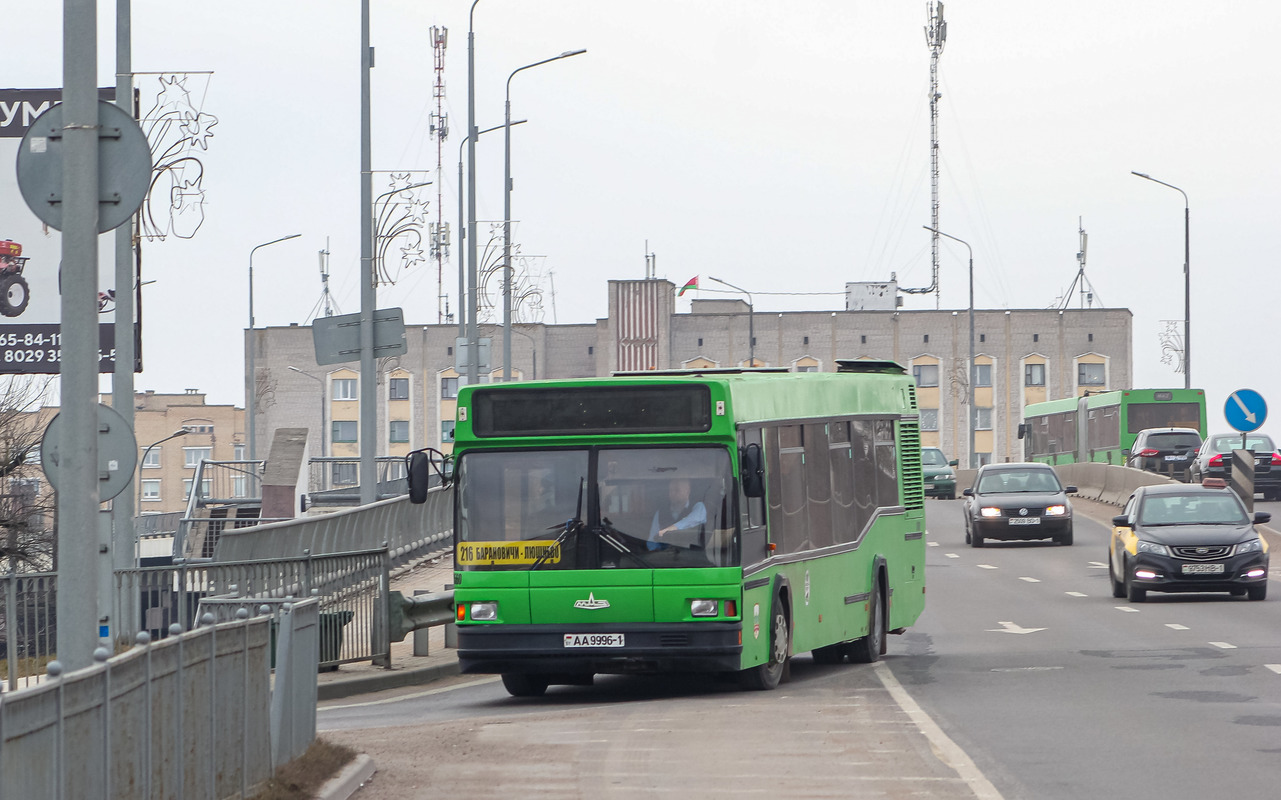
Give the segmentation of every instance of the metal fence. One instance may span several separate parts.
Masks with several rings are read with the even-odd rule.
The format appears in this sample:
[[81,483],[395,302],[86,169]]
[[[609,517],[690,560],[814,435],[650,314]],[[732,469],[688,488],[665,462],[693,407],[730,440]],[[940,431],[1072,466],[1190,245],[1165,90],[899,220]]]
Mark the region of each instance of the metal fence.
[[[273,773],[273,767],[301,753],[314,737],[315,720],[318,601],[307,601],[253,618],[249,606],[238,610],[238,621],[214,625],[211,615],[200,628],[152,644],[148,635],[139,634],[135,648],[112,658],[100,648],[94,666],[63,675],[54,661],[41,685],[0,696],[0,796],[19,798],[187,798],[202,800],[251,795]],[[272,654],[278,666],[276,685],[271,687]]]
[[56,614],[55,573],[9,573],[0,575],[0,640],[4,658],[4,672],[3,689],[7,691],[36,684],[44,673],[46,663],[52,656],[56,642]]

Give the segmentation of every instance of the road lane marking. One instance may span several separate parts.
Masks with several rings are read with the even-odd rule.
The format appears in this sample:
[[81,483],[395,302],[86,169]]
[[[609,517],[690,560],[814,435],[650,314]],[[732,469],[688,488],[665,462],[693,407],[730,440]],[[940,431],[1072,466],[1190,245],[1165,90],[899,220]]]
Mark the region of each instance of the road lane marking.
[[1088,595],[1084,593],[1073,591],[1069,591],[1064,594],[1075,597],[1088,597]]
[[926,544],[931,547],[936,547],[940,546],[940,543],[931,541]]
[[1190,630],[1187,626],[1175,623],[1167,623],[1165,626],[1174,630]]
[[966,753],[942,731],[940,727],[926,714],[896,679],[884,661],[872,663],[873,669],[889,693],[930,743],[940,760],[955,770],[979,800],[1002,800],[1002,796],[995,786],[986,778]]
[[991,570],[998,569],[996,566],[987,564],[978,564],[977,567],[981,569],[987,569]]
[[1281,664],[1266,664],[1265,667],[1270,670],[1277,674],[1281,674]]
[[1237,646],[1226,642],[1208,642],[1212,645],[1221,649],[1237,649]]
[[947,553],[944,555],[948,558],[959,558],[959,555],[955,553]]
[[407,700],[434,695],[496,682],[499,677],[491,677],[452,685],[445,687],[371,701],[338,705],[329,705],[317,707],[318,712],[324,712],[342,709],[365,707],[400,702]]
[[1108,565],[1102,562],[1093,561],[1089,562],[1090,568],[1097,569],[1107,569]]
[[1036,583],[1040,582],[1040,580],[1032,577],[1020,577],[1019,580],[1031,583]]
[[997,623],[1003,627],[999,629],[986,629],[990,632],[1003,632],[1015,634],[1026,634],[1046,630],[1046,628],[1024,628],[1011,621],[1000,621]]
[[1117,606],[1115,608],[1121,611],[1129,613],[1139,613],[1139,609],[1127,606]]

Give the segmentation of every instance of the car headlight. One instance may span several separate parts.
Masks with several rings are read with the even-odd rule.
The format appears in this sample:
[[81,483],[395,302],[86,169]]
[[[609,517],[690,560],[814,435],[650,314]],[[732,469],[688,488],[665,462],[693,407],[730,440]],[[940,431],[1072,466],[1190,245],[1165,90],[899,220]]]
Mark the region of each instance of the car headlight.
[[1255,552],[1263,552],[1263,543],[1261,538],[1255,537],[1255,538],[1239,543],[1235,547],[1235,554],[1237,555]]
[[1001,516],[1001,509],[996,507],[983,507],[980,512],[981,516],[991,518]]
[[954,473],[949,470],[937,474],[935,479],[954,479]]
[[1048,516],[1064,516],[1067,512],[1067,507],[1064,505],[1051,505],[1046,507],[1045,514]]
[[472,621],[495,621],[497,617],[498,602],[474,602],[469,604],[469,616]]
[[1137,541],[1137,553],[1148,553],[1156,555],[1162,555],[1167,556],[1171,554],[1165,545],[1143,540]]

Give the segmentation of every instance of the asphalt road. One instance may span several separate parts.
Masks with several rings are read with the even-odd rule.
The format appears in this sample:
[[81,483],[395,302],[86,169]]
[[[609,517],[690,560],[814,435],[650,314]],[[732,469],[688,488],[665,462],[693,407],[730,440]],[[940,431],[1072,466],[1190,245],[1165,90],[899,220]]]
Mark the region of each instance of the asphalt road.
[[[880,666],[818,666],[805,655],[794,659],[791,681],[772,692],[741,692],[712,678],[599,677],[594,687],[553,687],[545,698],[513,700],[495,679],[460,676],[450,683],[323,705],[319,729],[374,756],[381,772],[356,800],[425,796],[509,797],[684,796],[860,797],[1151,798],[1273,796],[1281,733],[1281,594],[1261,603],[1219,595],[1150,595],[1147,604],[1112,599],[1106,575],[1107,528],[1078,514],[1074,547],[1012,542],[974,549],[964,545],[959,502],[929,501],[928,610],[906,635],[890,639],[890,653]],[[886,686],[900,683],[921,713],[907,713]],[[1112,508],[1090,504],[1098,518],[1110,516]],[[927,738],[935,724],[942,739]]]

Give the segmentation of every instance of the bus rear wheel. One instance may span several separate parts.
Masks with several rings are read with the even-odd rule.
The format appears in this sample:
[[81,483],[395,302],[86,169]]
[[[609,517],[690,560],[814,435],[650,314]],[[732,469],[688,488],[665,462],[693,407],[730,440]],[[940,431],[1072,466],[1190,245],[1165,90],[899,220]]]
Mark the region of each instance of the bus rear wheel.
[[850,643],[847,647],[850,661],[856,663],[873,663],[878,661],[885,648],[885,622],[882,610],[882,585],[879,577],[869,602],[869,618],[867,635]]
[[744,681],[747,688],[758,690],[771,690],[777,687],[782,680],[787,669],[790,650],[790,631],[781,594],[774,597],[770,630],[770,647],[768,660],[762,664],[744,671]]
[[538,697],[544,694],[549,685],[548,680],[524,673],[501,673],[502,682],[509,694],[515,697]]

